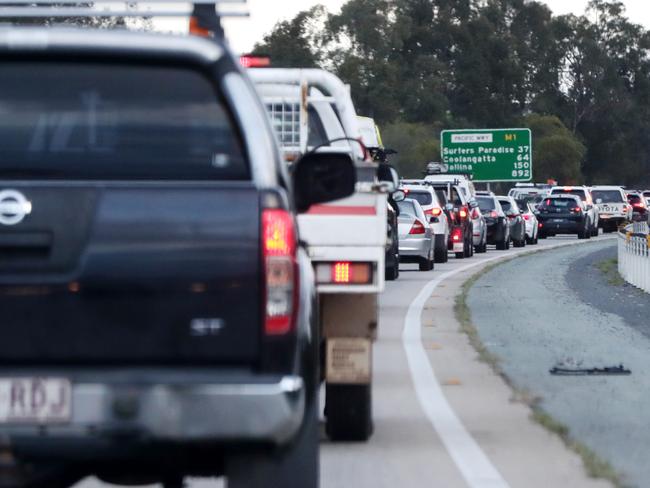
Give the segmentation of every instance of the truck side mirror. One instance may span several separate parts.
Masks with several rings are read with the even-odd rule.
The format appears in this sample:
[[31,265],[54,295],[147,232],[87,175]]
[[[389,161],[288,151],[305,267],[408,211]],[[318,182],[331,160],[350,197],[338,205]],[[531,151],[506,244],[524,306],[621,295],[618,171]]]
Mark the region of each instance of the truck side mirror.
[[293,167],[292,176],[296,208],[299,213],[306,212],[312,205],[323,203],[348,197],[354,193],[357,179],[355,166],[351,156],[347,153],[333,152],[319,152],[317,153],[309,153],[302,157]]
[[379,181],[388,184],[388,193],[392,193],[398,188],[399,184],[399,175],[395,169],[391,166],[385,163],[381,163],[378,168],[377,172],[377,176]]

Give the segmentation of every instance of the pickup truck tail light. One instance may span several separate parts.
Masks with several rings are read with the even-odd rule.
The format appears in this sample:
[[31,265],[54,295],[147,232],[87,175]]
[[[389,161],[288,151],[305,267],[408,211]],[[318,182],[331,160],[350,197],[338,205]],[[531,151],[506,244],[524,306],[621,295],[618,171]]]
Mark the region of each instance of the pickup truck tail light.
[[262,214],[262,246],[265,275],[265,315],[264,332],[268,335],[282,335],[292,331],[294,322],[298,287],[298,280],[296,256],[296,236],[294,220],[291,214],[285,210],[275,209],[265,209]]
[[360,262],[339,261],[337,262],[325,262],[317,263],[315,267],[317,284],[338,284],[342,285],[351,284],[355,285],[368,284],[372,284],[373,280],[372,263]]

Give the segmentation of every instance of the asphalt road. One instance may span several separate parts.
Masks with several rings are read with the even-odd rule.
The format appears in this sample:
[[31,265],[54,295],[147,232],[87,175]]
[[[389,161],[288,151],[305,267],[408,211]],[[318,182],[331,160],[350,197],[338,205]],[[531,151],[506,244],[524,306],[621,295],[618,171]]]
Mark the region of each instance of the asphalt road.
[[[586,445],[611,464],[622,475],[625,486],[649,486],[650,465],[647,461],[647,447],[650,443],[650,424],[647,413],[650,402],[650,322],[650,297],[628,285],[619,284],[615,274],[604,275],[597,264],[610,262],[616,255],[615,245],[612,241],[553,251],[516,260],[496,268],[481,278],[471,290],[468,301],[474,322],[485,345],[501,359],[501,367],[514,385],[541,399],[541,407],[568,428],[572,436]],[[583,367],[623,365],[633,371],[631,376],[559,377],[549,375],[549,369],[558,363]]]
[[[520,254],[522,250],[496,251],[492,248],[488,253],[465,261],[453,259],[430,272],[418,272],[415,266],[403,266],[399,281],[389,283],[381,299],[379,337],[373,352],[374,376],[373,397],[375,433],[368,443],[334,444],[324,440],[321,450],[321,484],[323,488],[364,488],[427,487],[431,486],[483,488],[509,487],[546,488],[550,486],[605,487],[609,484],[588,479],[579,459],[555,437],[530,421],[528,407],[515,401],[509,387],[486,365],[477,360],[476,353],[460,330],[453,311],[454,300],[463,282],[484,265]],[[224,486],[220,480],[191,480],[190,488],[215,488]],[[540,242],[539,248],[562,244],[584,244],[573,239],[559,238]],[[78,484],[76,488],[105,488],[110,486],[89,478]]]

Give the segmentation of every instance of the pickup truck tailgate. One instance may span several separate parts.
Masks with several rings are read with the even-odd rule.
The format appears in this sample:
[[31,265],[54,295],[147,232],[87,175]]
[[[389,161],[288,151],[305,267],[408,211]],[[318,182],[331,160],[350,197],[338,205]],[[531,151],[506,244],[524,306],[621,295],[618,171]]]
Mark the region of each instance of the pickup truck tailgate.
[[248,182],[195,183],[187,182],[49,182],[40,183],[0,182],[0,190],[8,188],[21,192],[31,204],[31,215],[18,225],[0,227],[0,362],[7,363],[179,363],[247,362],[258,355],[261,317],[261,287],[259,245],[259,199],[256,189]]

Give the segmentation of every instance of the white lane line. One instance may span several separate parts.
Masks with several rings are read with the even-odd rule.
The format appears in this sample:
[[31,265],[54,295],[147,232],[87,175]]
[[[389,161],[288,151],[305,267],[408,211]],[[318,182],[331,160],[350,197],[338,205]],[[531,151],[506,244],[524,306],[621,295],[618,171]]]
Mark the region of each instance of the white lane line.
[[[518,254],[529,254],[532,250],[522,250],[505,254],[475,262],[447,272],[426,284],[409,306],[406,316],[402,340],[414,385],[421,407],[436,431],[448,452],[470,488],[509,488],[508,484],[488,458],[457,416],[447,400],[438,382],[421,340],[421,316],[425,304],[440,283],[453,276],[469,269],[495,261],[507,259]],[[574,241],[535,249],[548,250],[591,242],[589,241]]]

